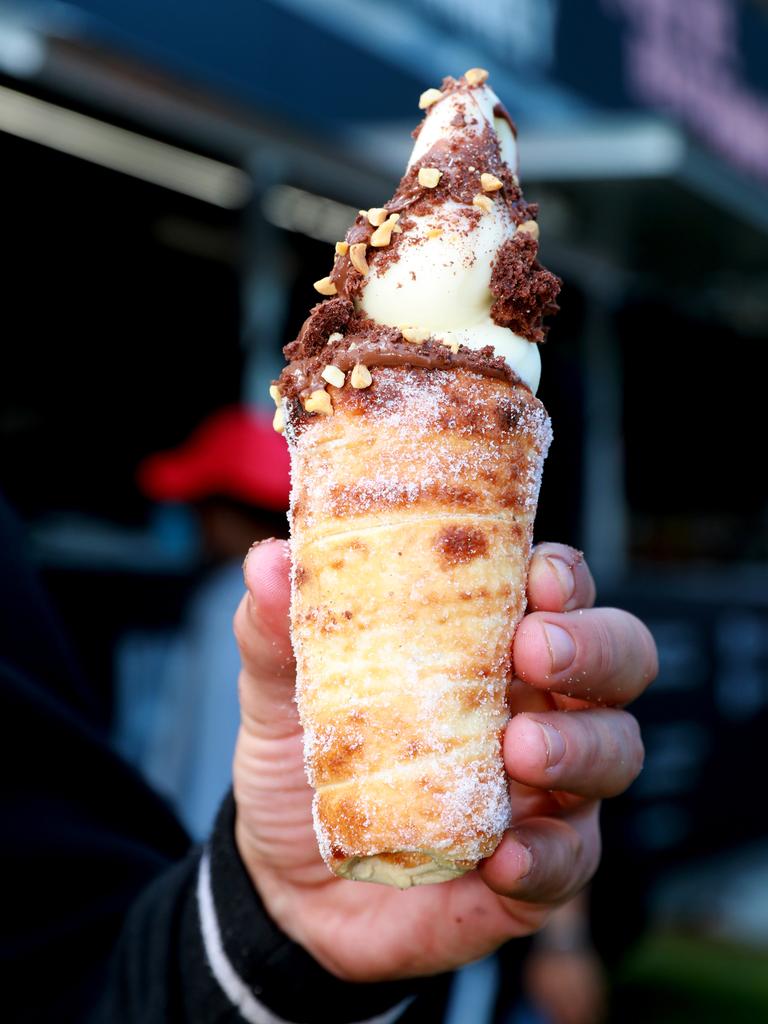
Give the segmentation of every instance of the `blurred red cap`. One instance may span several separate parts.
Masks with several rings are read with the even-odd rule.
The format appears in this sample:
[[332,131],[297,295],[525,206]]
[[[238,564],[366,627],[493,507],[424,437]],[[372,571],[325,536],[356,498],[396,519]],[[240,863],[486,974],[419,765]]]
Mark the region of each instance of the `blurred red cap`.
[[215,495],[224,495],[266,509],[285,510],[289,501],[289,457],[285,439],[273,429],[271,416],[263,412],[242,407],[230,407],[215,412],[200,424],[183,444],[172,450],[156,453],[144,459],[137,469],[137,481],[142,492],[153,499],[161,501],[191,501]]

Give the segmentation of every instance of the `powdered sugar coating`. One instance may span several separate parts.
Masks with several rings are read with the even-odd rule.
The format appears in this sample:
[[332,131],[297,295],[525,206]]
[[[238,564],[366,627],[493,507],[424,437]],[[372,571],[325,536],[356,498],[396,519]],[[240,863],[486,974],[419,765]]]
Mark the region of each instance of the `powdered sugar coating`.
[[[448,496],[450,507],[466,507],[472,478],[482,484],[504,468],[503,460],[507,458],[510,439],[513,435],[530,437],[533,449],[514,460],[514,478],[509,485],[517,491],[517,510],[525,514],[536,507],[543,459],[551,440],[551,423],[543,405],[523,390],[472,372],[373,368],[374,386],[354,399],[353,405],[365,407],[365,415],[347,421],[343,433],[332,416],[311,425],[295,419],[287,408],[286,432],[295,465],[303,456],[313,461],[311,502],[301,503],[306,527],[330,527],[329,519],[358,519],[368,510],[415,504],[433,499],[439,491]],[[401,445],[375,444],[370,435],[401,436],[414,446],[421,444],[418,454],[418,473],[408,473],[402,462]],[[349,447],[356,472],[341,483],[333,469],[343,457],[338,448]],[[500,495],[494,492],[486,503],[474,504],[475,510],[496,514]],[[293,484],[291,508],[303,499]],[[449,445],[438,443],[448,433],[455,441]],[[509,395],[526,396],[531,400],[513,401]],[[496,401],[486,402],[490,390]],[[501,512],[511,506],[502,504]]]
[[541,466],[550,436],[547,413],[526,388],[468,372],[400,368],[372,368],[373,384],[363,393],[333,389],[334,415],[303,420],[293,404],[286,407],[292,462],[292,633],[297,660],[298,704],[304,729],[307,775],[316,790],[313,814],[322,856],[334,871],[398,884],[439,880],[463,872],[491,853],[509,823],[509,804],[500,741],[508,716],[505,694],[511,671],[511,640],[525,605],[525,583]]

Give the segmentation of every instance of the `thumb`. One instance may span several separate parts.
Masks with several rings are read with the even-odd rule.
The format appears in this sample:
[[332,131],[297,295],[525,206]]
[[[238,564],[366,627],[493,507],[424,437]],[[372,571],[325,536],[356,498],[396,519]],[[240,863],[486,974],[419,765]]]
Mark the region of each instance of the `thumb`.
[[242,667],[239,683],[242,721],[247,732],[267,738],[275,738],[299,731],[297,710],[294,702],[295,664],[289,636],[290,561],[287,541],[268,540],[251,547],[244,564],[244,576],[247,589],[234,618],[234,631],[240,652]]

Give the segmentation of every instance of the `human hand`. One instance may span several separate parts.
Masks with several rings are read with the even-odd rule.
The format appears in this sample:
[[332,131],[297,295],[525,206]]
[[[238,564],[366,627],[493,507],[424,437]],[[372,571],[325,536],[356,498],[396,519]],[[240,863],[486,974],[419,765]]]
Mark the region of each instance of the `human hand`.
[[643,749],[635,719],[620,707],[640,694],[657,673],[656,649],[648,630],[630,614],[614,609],[593,609],[594,583],[580,554],[562,545],[542,545],[534,552],[528,580],[528,613],[518,628],[512,648],[516,678],[512,688],[512,718],[505,732],[503,750],[513,808],[513,825],[494,854],[472,873],[447,883],[402,891],[340,879],[329,873],[318,852],[311,817],[312,793],[304,775],[300,725],[294,699],[294,665],[288,630],[289,566],[286,542],[269,541],[251,550],[244,569],[248,591],[234,617],[243,666],[240,678],[241,726],[234,762],[234,790],[237,807],[236,840],[243,861],[267,909],[279,926],[337,976],[352,981],[371,981],[434,974],[484,956],[509,939],[537,931],[553,907],[575,895],[592,876],[599,860],[598,801],[626,789],[641,769]]
[[587,947],[579,950],[559,951],[546,949],[532,950],[526,959],[523,970],[525,990],[530,1001],[550,1024],[597,1024],[605,1018],[607,998],[606,978],[602,964],[594,949]]
[[574,899],[558,907],[535,938],[523,965],[523,984],[528,999],[550,1024],[598,1024],[605,1019],[608,992],[606,975],[601,961],[589,938],[589,904],[585,889]]

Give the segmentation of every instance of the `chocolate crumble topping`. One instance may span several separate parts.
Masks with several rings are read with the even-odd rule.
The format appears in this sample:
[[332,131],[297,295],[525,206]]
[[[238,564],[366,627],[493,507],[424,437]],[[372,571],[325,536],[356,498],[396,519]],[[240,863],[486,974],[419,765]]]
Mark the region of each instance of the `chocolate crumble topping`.
[[354,314],[354,306],[350,300],[342,297],[337,297],[319,303],[312,308],[296,339],[284,347],[283,352],[288,361],[314,356],[325,347],[331,334],[345,331]]
[[[502,357],[496,355],[492,345],[476,350],[463,346],[455,353],[441,343],[438,331],[434,338],[417,345],[406,341],[398,329],[379,324],[356,314],[347,323],[345,336],[328,344],[326,335],[324,344],[319,350],[302,340],[303,329],[298,338],[285,349],[290,361],[277,381],[281,394],[290,399],[306,398],[315,389],[324,387],[326,383],[321,375],[326,365],[331,364],[347,372],[360,362],[370,368],[378,366],[412,366],[435,369],[463,368],[479,374],[524,385]],[[315,308],[314,314],[322,307],[345,300],[331,299]]]
[[[458,369],[527,387],[491,345],[478,350],[457,344],[438,330],[421,342],[407,340],[399,328],[367,320],[360,301],[368,272],[378,274],[400,259],[404,246],[418,245],[448,229],[468,236],[493,208],[518,227],[537,218],[538,207],[524,199],[517,176],[502,158],[501,145],[494,127],[484,121],[477,125],[467,83],[449,78],[442,83],[442,93],[457,93],[452,137],[438,139],[404,174],[392,199],[383,206],[388,216],[397,214],[390,238],[370,244],[374,229],[365,210],[359,213],[347,234],[345,251],[337,252],[330,276],[337,295],[313,307],[297,338],[283,348],[288,363],[278,381],[280,395],[290,403],[296,416],[311,419],[302,406],[313,391],[327,388],[323,373],[329,365],[346,375],[359,364],[374,370],[372,388],[377,388],[376,368],[403,366],[423,371]],[[490,285],[493,321],[531,342],[544,341],[547,331],[542,319],[558,310],[556,299],[562,282],[537,261],[538,245],[528,226],[502,245],[493,263]],[[414,232],[417,217],[435,215],[438,231]],[[433,188],[419,183],[420,168],[435,168],[441,173]],[[494,117],[505,119],[514,135],[515,127],[503,105],[494,106]],[[499,179],[490,197],[484,195],[483,174]],[[444,230],[439,221],[443,205],[449,204]],[[448,546],[464,552],[458,536]],[[460,217],[451,212],[456,205],[462,208]],[[472,542],[465,553],[475,555]]]
[[491,309],[491,316],[496,324],[509,328],[515,333],[532,342],[544,342],[549,327],[542,324],[543,318],[557,312],[559,307],[555,301],[562,284],[561,279],[540,265],[537,259],[538,243],[528,234],[519,233],[503,244],[494,262],[490,285],[495,301]]

